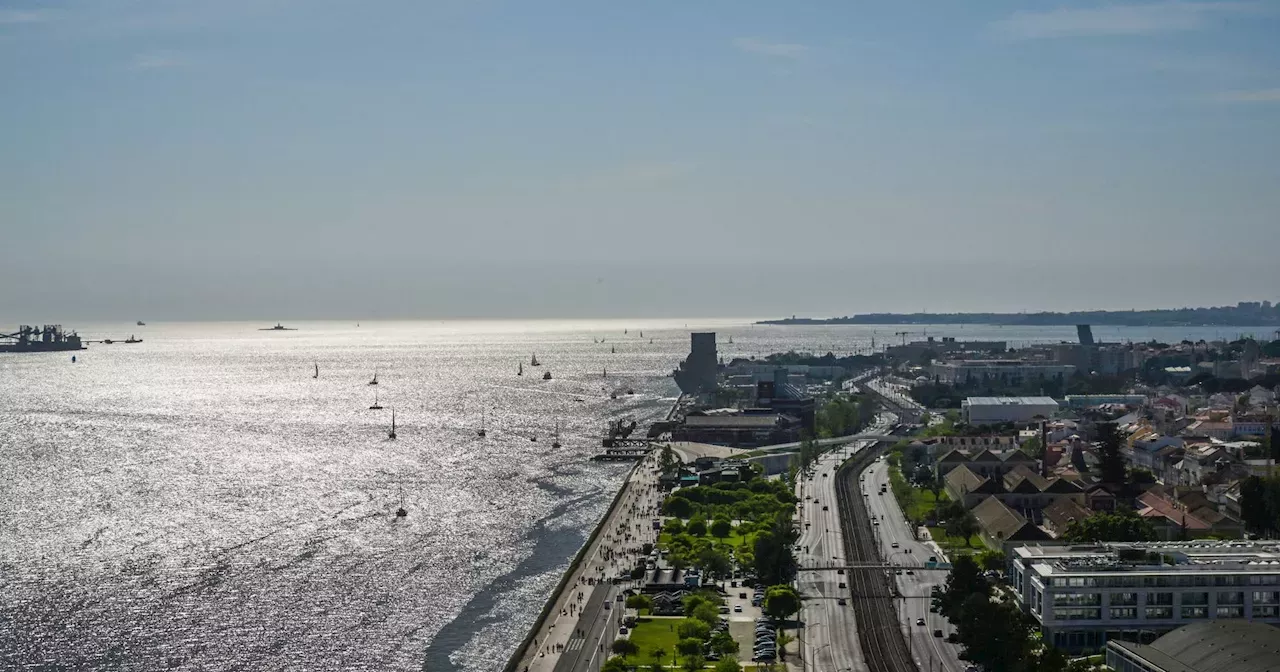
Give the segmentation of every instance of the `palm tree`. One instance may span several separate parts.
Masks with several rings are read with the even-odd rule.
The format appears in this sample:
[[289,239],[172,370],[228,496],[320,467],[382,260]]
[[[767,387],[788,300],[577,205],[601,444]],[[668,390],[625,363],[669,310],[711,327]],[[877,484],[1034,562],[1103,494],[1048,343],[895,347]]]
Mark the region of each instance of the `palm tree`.
[[651,656],[654,662],[652,668],[654,672],[663,672],[662,660],[666,655],[666,651],[660,648],[656,648],[651,652]]

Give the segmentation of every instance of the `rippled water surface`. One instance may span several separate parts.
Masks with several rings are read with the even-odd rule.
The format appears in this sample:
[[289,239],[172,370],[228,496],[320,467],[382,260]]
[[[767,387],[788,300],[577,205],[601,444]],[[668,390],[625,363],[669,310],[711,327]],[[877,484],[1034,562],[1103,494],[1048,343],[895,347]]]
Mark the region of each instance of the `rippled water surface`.
[[[296,332],[262,332],[259,324],[75,325],[88,338],[140,336],[143,344],[91,345],[73,365],[70,352],[0,356],[0,669],[116,669],[496,670],[502,667],[618,486],[627,467],[590,463],[608,418],[632,415],[643,424],[665,414],[677,392],[667,375],[689,348],[684,322],[574,322],[300,323]],[[892,337],[893,327],[752,327],[717,324],[726,356],[792,349],[846,352]],[[1006,330],[968,327],[938,334],[1027,341],[1073,339],[1072,328]],[[550,448],[557,418],[563,426],[564,447]],[[399,439],[386,440],[394,407]],[[489,437],[475,436],[484,410]],[[402,494],[408,517],[395,518]],[[369,410],[376,393],[385,410]],[[534,351],[545,366],[527,366]],[[609,392],[636,392],[611,401]],[[381,385],[366,385],[376,369]]]

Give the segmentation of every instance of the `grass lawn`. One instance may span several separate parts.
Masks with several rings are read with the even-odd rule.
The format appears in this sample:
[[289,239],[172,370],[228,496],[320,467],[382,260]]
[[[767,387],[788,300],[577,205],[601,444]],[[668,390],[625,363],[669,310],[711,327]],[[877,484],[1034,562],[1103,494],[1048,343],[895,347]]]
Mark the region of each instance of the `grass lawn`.
[[947,535],[945,529],[941,527],[928,527],[932,539],[951,557],[956,553],[974,553],[986,550],[978,534],[970,538],[970,545],[966,546],[964,539]]
[[[727,538],[720,539],[708,534],[700,538],[721,543],[736,548],[741,546],[748,542],[748,537],[738,534],[736,527]],[[670,534],[663,532],[659,535],[658,548],[669,548],[670,540]]]
[[663,660],[665,664],[672,664],[676,657],[675,646],[678,640],[676,629],[683,618],[670,617],[668,618],[639,618],[636,625],[630,632],[629,637],[639,648],[639,659],[646,661],[652,660],[652,651],[659,649],[666,651],[667,655]]
[[[945,491],[940,491],[936,499],[932,491],[926,489],[909,486],[900,472],[895,468],[890,468],[890,477],[893,490],[906,517],[910,520],[926,520],[937,504],[945,503],[949,501]],[[898,496],[904,493],[909,493],[907,497]]]

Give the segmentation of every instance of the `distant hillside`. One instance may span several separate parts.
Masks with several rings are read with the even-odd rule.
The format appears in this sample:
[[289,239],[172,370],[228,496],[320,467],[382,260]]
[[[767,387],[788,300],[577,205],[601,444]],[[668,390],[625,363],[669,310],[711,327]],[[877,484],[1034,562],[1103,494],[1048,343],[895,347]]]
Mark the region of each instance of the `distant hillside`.
[[794,325],[887,324],[987,324],[1041,326],[1054,326],[1084,324],[1120,326],[1280,326],[1280,307],[1265,303],[1247,302],[1234,306],[1124,311],[1097,311],[1012,313],[913,313],[909,314],[875,313],[822,319],[793,317],[784,319],[761,321],[757,324]]

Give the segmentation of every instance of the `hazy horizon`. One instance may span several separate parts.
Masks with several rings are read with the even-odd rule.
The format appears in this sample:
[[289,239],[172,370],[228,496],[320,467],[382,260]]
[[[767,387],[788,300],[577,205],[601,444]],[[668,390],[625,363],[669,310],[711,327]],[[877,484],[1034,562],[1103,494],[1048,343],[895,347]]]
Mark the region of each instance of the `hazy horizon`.
[[1213,306],[1280,298],[1280,41],[1280,2],[991,3],[934,7],[667,1],[616,6],[574,0],[549,7],[497,0],[353,4],[320,0],[0,2],[0,84],[6,92],[0,160],[0,314],[10,322],[122,319],[488,318],[830,316],[872,312],[1000,312]]

